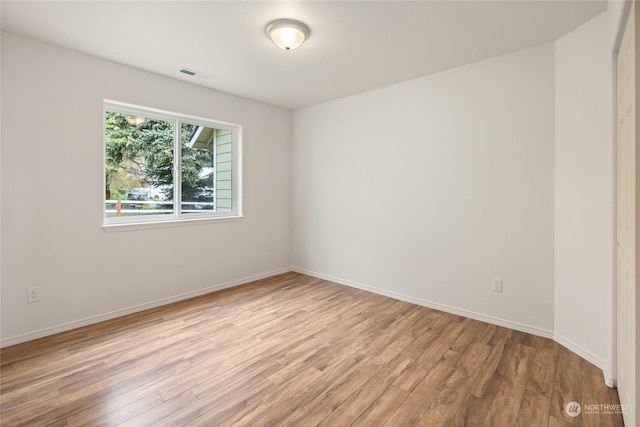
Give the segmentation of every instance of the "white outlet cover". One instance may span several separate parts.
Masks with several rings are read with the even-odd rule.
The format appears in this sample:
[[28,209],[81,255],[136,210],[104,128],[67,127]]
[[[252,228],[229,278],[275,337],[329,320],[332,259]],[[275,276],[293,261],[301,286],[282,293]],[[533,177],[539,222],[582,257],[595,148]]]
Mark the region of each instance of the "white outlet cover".
[[28,303],[32,303],[40,301],[40,288],[38,287],[34,287],[32,288],[28,288],[27,293],[27,299]]

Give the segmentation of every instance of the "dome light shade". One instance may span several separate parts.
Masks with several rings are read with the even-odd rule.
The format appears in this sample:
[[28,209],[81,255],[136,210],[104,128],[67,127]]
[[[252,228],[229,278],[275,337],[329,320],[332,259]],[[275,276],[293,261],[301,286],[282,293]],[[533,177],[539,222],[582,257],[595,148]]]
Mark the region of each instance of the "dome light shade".
[[278,19],[268,24],[266,28],[266,32],[276,46],[284,50],[291,50],[295,49],[301,45],[309,35],[309,28],[302,22],[290,19]]

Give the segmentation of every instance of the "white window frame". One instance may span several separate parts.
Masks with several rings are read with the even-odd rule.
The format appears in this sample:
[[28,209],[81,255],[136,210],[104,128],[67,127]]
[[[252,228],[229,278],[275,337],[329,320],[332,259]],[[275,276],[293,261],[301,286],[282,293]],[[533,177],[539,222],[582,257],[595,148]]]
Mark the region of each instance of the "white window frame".
[[[241,166],[242,126],[235,124],[204,118],[139,106],[105,99],[103,103],[103,128],[102,197],[103,229],[107,231],[120,231],[147,228],[152,228],[181,225],[192,225],[213,222],[220,222],[237,221],[242,219],[241,186]],[[106,196],[105,192],[106,182],[105,170],[106,160],[106,127],[105,118],[108,111],[166,121],[174,123],[173,197],[173,214],[147,215],[124,217],[106,217]],[[181,134],[180,130],[182,123],[231,131],[232,137],[232,161],[231,182],[232,210],[225,212],[181,213],[182,185],[181,173],[182,171]]]

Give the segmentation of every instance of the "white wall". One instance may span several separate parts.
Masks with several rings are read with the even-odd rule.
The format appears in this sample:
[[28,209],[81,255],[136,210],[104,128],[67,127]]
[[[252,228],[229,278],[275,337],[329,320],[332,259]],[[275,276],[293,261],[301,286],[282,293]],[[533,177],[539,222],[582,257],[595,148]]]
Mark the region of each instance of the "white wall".
[[[554,221],[554,45],[548,44],[293,112],[293,263],[297,270],[409,300],[551,337],[553,328]],[[501,277],[504,282],[504,293],[491,292],[491,277]]]
[[[287,269],[290,265],[291,112],[77,53],[2,33],[2,131],[2,216],[2,331],[2,344],[6,345],[142,307]],[[102,102],[105,98],[240,124],[244,126],[244,220],[239,222],[109,233],[101,229],[103,180]],[[41,286],[41,302],[26,304],[26,288]]]
[[614,187],[615,167],[612,113],[612,98],[613,84],[611,47],[609,41],[609,19],[604,13],[555,42],[556,79],[555,214],[555,339],[603,369],[607,383],[612,386],[615,374],[613,349],[614,295],[614,214],[615,198]]
[[[163,302],[287,269],[292,262],[297,270],[404,299],[554,338],[604,369],[609,384],[615,372],[613,309],[614,195],[612,46],[620,20],[611,9],[556,42],[294,112],[288,111],[2,33],[1,168],[1,338],[5,345]],[[242,222],[116,233],[102,232],[102,102],[106,98],[244,124],[244,218]],[[26,304],[26,287],[41,286],[42,302]],[[504,293],[490,292],[491,277],[504,279]],[[211,263],[217,257],[227,260],[222,264]],[[225,249],[209,242],[225,242]]]

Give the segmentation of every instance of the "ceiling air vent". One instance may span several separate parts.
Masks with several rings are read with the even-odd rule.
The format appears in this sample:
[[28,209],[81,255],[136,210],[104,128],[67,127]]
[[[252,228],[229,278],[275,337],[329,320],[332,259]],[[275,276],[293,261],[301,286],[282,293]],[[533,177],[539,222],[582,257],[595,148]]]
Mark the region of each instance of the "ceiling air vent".
[[213,78],[213,76],[207,74],[183,67],[179,69],[179,72],[186,75],[199,78],[204,80],[208,80]]

